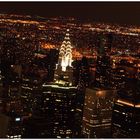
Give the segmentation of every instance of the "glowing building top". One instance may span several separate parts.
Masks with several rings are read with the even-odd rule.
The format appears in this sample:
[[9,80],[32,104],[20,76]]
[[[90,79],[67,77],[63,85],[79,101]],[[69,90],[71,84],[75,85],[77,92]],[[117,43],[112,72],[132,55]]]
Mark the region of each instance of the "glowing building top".
[[60,49],[58,63],[56,66],[56,69],[54,75],[54,79],[55,83],[59,84],[60,82],[62,85],[62,80],[64,83],[65,86],[66,84],[66,83],[70,86],[72,85],[73,81],[73,75],[72,60],[73,62],[72,57],[72,48],[73,48],[71,44],[70,39],[69,29],[67,29],[65,37],[63,42],[62,43],[61,47],[60,45]]
[[62,44],[60,48],[59,59],[59,64],[61,65],[62,69],[62,71],[66,71],[66,68],[69,67],[67,66],[72,67],[71,64],[73,60],[72,59],[72,48],[73,48],[70,41],[70,39],[69,35],[70,37],[69,30],[68,28],[63,42],[62,43]]

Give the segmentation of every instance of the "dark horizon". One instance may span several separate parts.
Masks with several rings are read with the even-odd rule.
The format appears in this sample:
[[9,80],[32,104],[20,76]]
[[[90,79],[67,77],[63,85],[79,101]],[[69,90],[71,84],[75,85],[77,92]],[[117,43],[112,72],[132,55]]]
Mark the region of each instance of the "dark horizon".
[[112,23],[123,24],[136,25],[140,25],[140,15],[140,2],[84,2],[86,1],[80,2],[61,2],[42,2],[25,2],[21,1],[23,2],[0,2],[0,13],[17,14],[32,15],[36,15],[44,17],[55,17],[59,16],[66,17],[72,17],[79,18],[86,21],[87,19],[98,22],[103,22]]

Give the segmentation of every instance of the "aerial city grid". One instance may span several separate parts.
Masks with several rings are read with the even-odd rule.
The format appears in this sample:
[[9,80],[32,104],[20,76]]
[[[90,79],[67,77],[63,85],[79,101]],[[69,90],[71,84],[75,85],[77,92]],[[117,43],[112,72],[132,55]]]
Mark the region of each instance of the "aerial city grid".
[[[89,19],[93,16],[84,19],[77,16],[70,15],[64,16],[60,14],[67,12],[65,7],[63,12],[63,6],[60,7],[62,12],[56,16],[47,15],[47,10],[48,6],[52,10],[45,1],[46,9],[46,16],[40,15],[40,12],[37,8],[35,14],[32,12],[27,14],[22,11],[14,12],[5,11],[0,6],[0,83],[0,138],[9,138],[7,139],[24,138],[140,138],[140,26],[133,24],[123,23],[116,23],[108,21],[96,21]],[[33,1],[30,5],[34,5]],[[83,17],[87,16],[84,13]]]

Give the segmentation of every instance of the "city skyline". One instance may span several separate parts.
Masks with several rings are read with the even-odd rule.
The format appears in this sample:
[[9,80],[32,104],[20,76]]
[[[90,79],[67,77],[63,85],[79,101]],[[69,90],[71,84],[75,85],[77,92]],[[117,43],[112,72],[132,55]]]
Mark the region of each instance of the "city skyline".
[[[129,13],[124,7],[124,5],[120,6],[116,3],[85,3],[71,3],[69,6],[68,3],[26,3],[21,7],[17,4],[8,2],[4,7],[4,10],[0,11],[0,127],[0,138],[22,139],[25,138],[140,138],[140,27],[134,24],[130,26],[131,21],[137,17],[135,17],[128,23],[126,19],[128,15],[130,16],[138,10],[133,4],[135,11]],[[123,13],[117,23],[116,17],[118,12]],[[47,6],[49,11],[56,12],[55,15],[53,13],[47,14]],[[126,2],[125,7],[132,8]],[[5,13],[5,6],[9,12]],[[112,5],[116,4],[116,9]],[[97,19],[93,21],[93,16]],[[17,11],[14,7],[18,6]],[[85,7],[89,8],[87,12]],[[122,21],[126,23],[121,25]],[[97,8],[93,9],[94,5]],[[123,11],[118,9],[123,8]],[[110,8],[105,6],[107,4]],[[40,10],[42,4],[44,4]],[[10,7],[12,7],[12,12]]]

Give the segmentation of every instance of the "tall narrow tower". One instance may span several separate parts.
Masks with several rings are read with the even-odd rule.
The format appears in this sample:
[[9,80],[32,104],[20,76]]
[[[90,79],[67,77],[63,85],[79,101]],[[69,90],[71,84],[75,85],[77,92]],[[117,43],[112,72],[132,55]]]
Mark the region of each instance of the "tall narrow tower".
[[112,44],[113,37],[112,34],[105,34],[104,36],[100,36],[99,41],[98,52],[97,61],[96,65],[97,65],[96,69],[96,73],[95,78],[96,76],[95,80],[96,78],[96,86],[100,88],[110,88],[110,68],[111,70],[110,63],[110,56]]
[[70,83],[72,83],[73,79],[72,80],[73,75],[72,64],[73,59],[72,61],[72,48],[73,48],[71,44],[70,39],[69,29],[67,29],[66,34],[64,38],[64,41],[63,41],[61,46],[60,49],[58,62],[55,73],[54,79],[55,81],[60,80],[64,80]]
[[63,42],[62,43],[61,48],[60,46],[59,60],[59,64],[57,65],[61,65],[62,69],[62,71],[66,71],[66,69],[68,66],[71,67],[72,59],[72,48],[73,48],[70,41],[69,33],[69,29],[68,28]]

